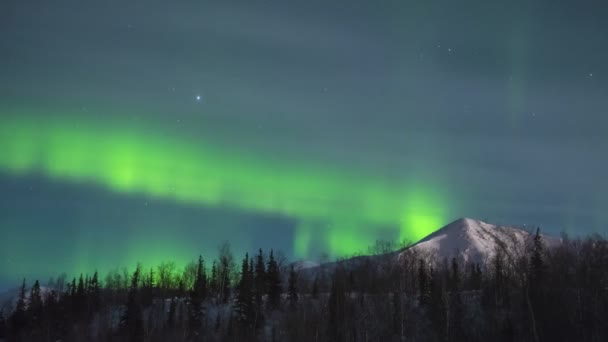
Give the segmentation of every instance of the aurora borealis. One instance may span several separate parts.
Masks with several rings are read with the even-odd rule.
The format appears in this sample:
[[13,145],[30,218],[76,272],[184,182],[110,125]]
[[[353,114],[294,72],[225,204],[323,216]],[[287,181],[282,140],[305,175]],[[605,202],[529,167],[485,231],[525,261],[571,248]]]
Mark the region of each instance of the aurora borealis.
[[39,118],[30,122],[12,122],[6,120],[0,132],[3,157],[0,167],[12,174],[20,174],[37,171],[52,180],[60,182],[90,182],[119,193],[137,193],[146,196],[214,207],[223,205],[241,210],[292,217],[303,224],[296,229],[296,252],[302,256],[308,255],[307,243],[311,221],[326,221],[338,226],[337,236],[329,235],[330,250],[340,253],[349,253],[365,250],[373,236],[362,235],[359,229],[368,226],[400,228],[399,238],[414,240],[428,235],[437,225],[444,221],[441,208],[441,197],[427,197],[433,191],[430,184],[423,190],[417,185],[397,187],[342,170],[333,170],[307,165],[291,165],[277,161],[247,158],[244,152],[206,149],[205,145],[192,145],[166,137],[140,133],[137,128],[105,127],[103,122],[81,123],[74,118],[55,122]]
[[416,240],[458,217],[469,216],[497,223],[539,225],[551,233],[606,233],[606,153],[608,51],[603,7],[592,1],[574,11],[569,3],[538,2],[519,6],[475,1],[463,3],[391,1],[375,4],[363,1],[184,1],[177,4],[165,1],[62,1],[10,0],[0,6],[0,194],[0,284],[25,276],[47,277],[60,272],[102,271],[140,261],[149,266],[174,259],[180,267],[200,253],[212,259],[220,242],[228,239],[237,253],[262,247],[280,249],[290,258],[316,259],[326,251],[332,258],[364,251],[377,239]]

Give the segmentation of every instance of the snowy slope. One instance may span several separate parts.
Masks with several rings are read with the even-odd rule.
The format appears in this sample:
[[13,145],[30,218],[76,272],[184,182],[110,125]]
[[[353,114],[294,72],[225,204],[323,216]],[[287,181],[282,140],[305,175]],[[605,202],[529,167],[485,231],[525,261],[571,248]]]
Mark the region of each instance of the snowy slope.
[[298,271],[300,271],[306,269],[318,267],[320,264],[316,262],[307,260],[300,260],[290,264],[293,265],[295,270]]
[[[525,244],[530,242],[532,238],[532,233],[525,230],[513,227],[503,227],[464,217],[453,222],[433,233],[399,254],[400,256],[413,250],[427,256],[440,260],[454,257],[461,258],[466,262],[473,262],[484,263],[494,255],[497,249],[502,251],[508,256],[514,257],[523,253]],[[552,245],[559,243],[559,239],[543,236],[546,245]]]

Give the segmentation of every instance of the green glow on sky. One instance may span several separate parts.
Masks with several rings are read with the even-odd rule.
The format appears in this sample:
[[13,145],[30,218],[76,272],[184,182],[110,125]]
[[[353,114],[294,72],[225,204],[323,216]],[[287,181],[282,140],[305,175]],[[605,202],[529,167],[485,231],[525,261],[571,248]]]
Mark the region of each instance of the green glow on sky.
[[[423,237],[447,222],[446,198],[433,182],[417,182],[413,180],[399,184],[349,170],[340,170],[301,160],[274,160],[258,157],[250,151],[221,147],[200,139],[195,142],[140,126],[108,120],[101,121],[79,118],[75,115],[52,113],[41,113],[14,110],[1,113],[2,121],[0,128],[0,170],[16,176],[35,173],[60,182],[95,184],[116,193],[133,194],[208,207],[226,207],[253,213],[264,213],[293,219],[297,224],[293,244],[294,254],[299,257],[310,256],[311,244],[324,244],[330,254],[336,256],[365,251],[377,238],[376,231],[392,232],[392,237],[414,241]],[[176,247],[157,257],[155,245],[160,242],[133,238],[133,247],[124,258],[131,263],[138,259],[149,265],[166,259],[164,254],[174,252],[181,263],[191,259]],[[83,249],[76,254],[87,253]]]
[[403,210],[402,208],[403,216],[401,220],[400,233],[399,237],[401,241],[405,240],[411,242],[415,242],[423,238],[436,229],[446,224],[445,218],[447,214],[445,206],[438,205],[446,195],[440,195],[437,189],[420,187],[413,183],[409,188]]

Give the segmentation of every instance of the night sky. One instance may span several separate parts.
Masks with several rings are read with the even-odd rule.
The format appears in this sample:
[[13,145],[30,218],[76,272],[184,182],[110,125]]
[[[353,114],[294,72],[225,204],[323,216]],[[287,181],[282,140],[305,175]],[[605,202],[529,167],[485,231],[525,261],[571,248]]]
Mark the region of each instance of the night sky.
[[235,252],[278,248],[289,258],[317,259],[323,251],[334,257],[364,251],[377,239],[416,240],[457,218],[471,217],[501,224],[539,226],[546,232],[576,235],[608,232],[608,8],[603,1],[321,1],[253,0],[247,1],[5,0],[0,3],[0,285],[22,277],[47,277],[63,271],[73,273],[136,265],[137,260],[150,267],[169,259],[181,266],[201,254],[211,259],[222,241],[229,240]]

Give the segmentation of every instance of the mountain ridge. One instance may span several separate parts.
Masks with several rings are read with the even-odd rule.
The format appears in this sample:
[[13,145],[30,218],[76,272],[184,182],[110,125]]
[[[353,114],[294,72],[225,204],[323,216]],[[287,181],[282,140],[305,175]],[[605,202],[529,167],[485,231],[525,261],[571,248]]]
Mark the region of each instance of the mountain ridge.
[[[508,256],[520,255],[525,251],[521,250],[535,233],[518,227],[497,225],[470,218],[460,218],[446,225],[414,244],[399,252],[399,258],[409,251],[416,251],[437,260],[449,259],[455,257],[460,258],[465,262],[484,263],[494,256],[498,249]],[[553,246],[561,242],[560,239],[547,235],[540,234],[548,246]]]

